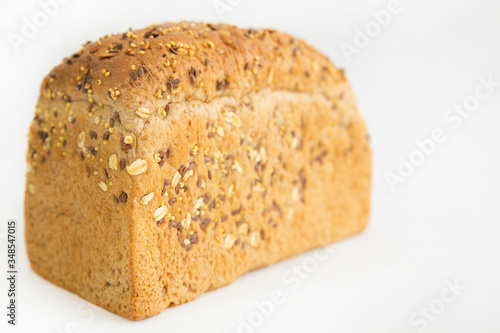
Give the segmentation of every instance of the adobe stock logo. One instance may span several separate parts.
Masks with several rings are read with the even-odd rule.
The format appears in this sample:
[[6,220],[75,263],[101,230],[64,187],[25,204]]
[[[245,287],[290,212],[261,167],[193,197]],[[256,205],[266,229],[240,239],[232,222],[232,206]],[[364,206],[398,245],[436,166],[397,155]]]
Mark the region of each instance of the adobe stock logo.
[[[450,130],[447,131],[444,127],[436,127],[428,138],[418,139],[414,141],[416,148],[411,151],[406,157],[402,155],[398,156],[399,163],[394,172],[392,171],[386,171],[384,175],[387,184],[393,193],[396,189],[396,186],[405,182],[416,172],[418,167],[422,166],[427,160],[431,156],[438,150],[439,145],[445,142],[449,138]],[[442,117],[447,126],[452,130],[457,130],[462,126],[464,121],[472,116],[474,112],[478,110],[480,104],[492,96],[500,86],[500,81],[494,81],[492,73],[486,78],[481,76],[478,80],[480,82],[476,86],[473,93],[463,99],[461,103],[455,104],[450,108],[445,111]]]
[[243,3],[243,0],[216,0],[213,2],[213,6],[218,16],[221,21],[225,19],[225,13],[227,12],[231,12],[233,11]]
[[283,287],[272,290],[267,298],[259,301],[255,300],[253,303],[253,307],[252,311],[244,316],[237,317],[238,323],[235,333],[253,333],[263,326],[267,318],[271,317],[279,307],[280,305],[284,303],[291,293],[299,289],[303,283],[309,279],[318,269],[321,264],[329,259],[339,245],[336,244],[317,249],[301,261],[301,263],[294,265],[283,273],[282,280]]
[[445,287],[441,289],[439,296],[431,300],[424,306],[419,307],[418,311],[413,312],[408,320],[409,324],[412,328],[409,332],[408,330],[399,333],[409,333],[410,331],[415,332],[422,333],[428,329],[430,325],[436,321],[443,313],[451,307],[451,304],[455,303],[465,290],[467,290],[467,286],[459,282],[457,277],[452,282],[448,279],[444,280]]
[[389,26],[394,16],[402,12],[403,8],[400,0],[392,0],[388,2],[386,9],[382,9],[378,11],[371,11],[370,15],[374,19],[367,22],[362,29],[357,26],[354,29],[355,34],[351,43],[342,42],[339,46],[344,56],[349,63],[355,54],[360,54],[362,50],[368,47],[375,38],[381,34],[382,30]]
[[33,14],[31,18],[23,17],[20,32],[9,32],[7,35],[9,42],[14,50],[18,52],[21,46],[29,43],[29,41],[36,37],[41,29],[45,27],[49,23],[50,19],[55,17],[59,12],[60,6],[68,3],[72,0],[42,0],[38,2],[40,9]]

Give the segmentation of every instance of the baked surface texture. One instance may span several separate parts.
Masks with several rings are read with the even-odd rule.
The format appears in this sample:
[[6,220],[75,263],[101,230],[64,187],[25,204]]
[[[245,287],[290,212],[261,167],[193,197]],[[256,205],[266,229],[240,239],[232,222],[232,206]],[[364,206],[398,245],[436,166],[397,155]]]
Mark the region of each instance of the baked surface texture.
[[97,42],[89,43],[58,66],[42,81],[41,94],[30,130],[25,211],[27,248],[32,267],[42,277],[100,306],[127,318],[140,319],[160,313],[165,308],[190,301],[207,291],[227,285],[243,273],[271,264],[307,250],[326,245],[363,230],[369,218],[371,178],[371,154],[367,132],[345,76],[328,59],[303,41],[272,30],[241,29],[234,26],[184,22],[164,24],[104,37]]

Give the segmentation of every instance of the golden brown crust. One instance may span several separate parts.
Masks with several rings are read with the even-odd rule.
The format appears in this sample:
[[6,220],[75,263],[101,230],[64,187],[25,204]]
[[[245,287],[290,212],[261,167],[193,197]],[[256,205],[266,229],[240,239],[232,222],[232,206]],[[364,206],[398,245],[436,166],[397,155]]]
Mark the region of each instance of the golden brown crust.
[[245,272],[270,264],[306,250],[330,243],[362,230],[368,221],[371,171],[371,156],[365,125],[359,114],[350,88],[342,73],[323,56],[304,42],[271,30],[240,29],[233,26],[196,23],[166,24],[106,37],[95,43],[88,43],[78,52],[52,71],[43,81],[35,119],[30,130],[26,202],[26,236],[31,264],[39,274],[97,304],[128,318],[139,319],[159,313],[166,307],[186,302],[206,291],[226,285]]
[[186,23],[176,24],[168,23],[122,34],[106,36],[97,42],[84,44],[83,48],[54,69],[43,81],[41,92],[44,97],[68,100],[86,100],[111,106],[120,111],[121,118],[135,133],[143,124],[137,122],[134,112],[139,107],[154,106],[153,113],[165,111],[166,104],[192,100],[207,102],[217,97],[228,96],[239,98],[250,91],[258,91],[266,87],[275,90],[322,93],[329,99],[338,98],[330,88],[345,81],[342,71],[335,68],[327,58],[302,41],[291,36],[271,30],[240,29],[234,26],[220,24]]

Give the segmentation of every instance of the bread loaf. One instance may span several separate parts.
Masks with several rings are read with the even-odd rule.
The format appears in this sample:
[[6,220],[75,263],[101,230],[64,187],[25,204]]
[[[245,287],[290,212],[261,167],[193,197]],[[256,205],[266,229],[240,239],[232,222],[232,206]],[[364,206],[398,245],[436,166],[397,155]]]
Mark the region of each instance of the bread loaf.
[[27,185],[25,200],[26,241],[32,268],[44,278],[106,309],[127,318],[140,319],[157,314],[167,307],[187,302],[206,292],[228,284],[241,274],[279,261],[304,251],[325,245],[361,231],[368,222],[371,178],[371,154],[367,133],[346,77],[326,57],[304,42],[273,30],[240,29],[234,26],[184,22],[164,24],[104,37],[96,42],[89,42],[53,70],[43,81],[39,100],[29,134]]

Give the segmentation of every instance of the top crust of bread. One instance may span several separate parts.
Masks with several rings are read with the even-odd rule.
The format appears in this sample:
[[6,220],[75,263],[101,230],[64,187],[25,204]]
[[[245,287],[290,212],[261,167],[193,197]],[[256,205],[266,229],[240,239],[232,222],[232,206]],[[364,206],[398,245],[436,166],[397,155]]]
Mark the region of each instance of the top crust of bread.
[[52,70],[42,83],[41,92],[42,97],[52,99],[95,101],[119,110],[122,123],[135,133],[141,131],[145,121],[138,120],[134,110],[145,108],[151,113],[165,114],[174,103],[195,100],[205,103],[222,96],[240,98],[251,91],[259,91],[267,87],[273,90],[322,93],[328,100],[339,98],[331,93],[337,93],[339,84],[347,84],[342,70],[338,70],[327,58],[305,42],[286,34],[270,30],[241,29],[232,25],[183,22],[179,24],[168,23],[115,35],[108,35],[96,42],[88,42],[81,49]]

